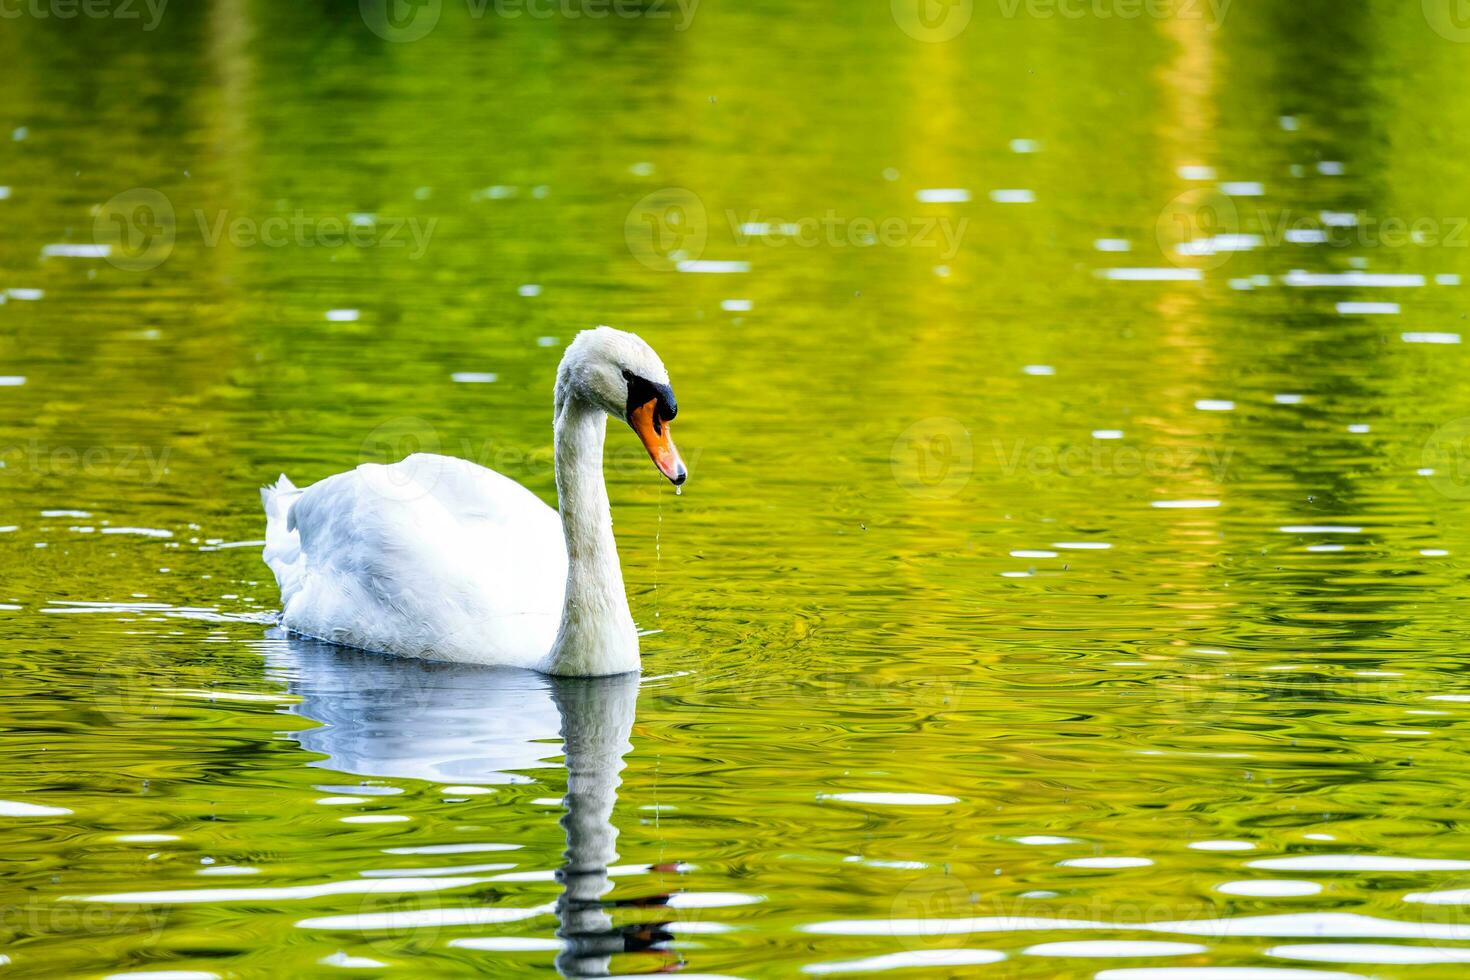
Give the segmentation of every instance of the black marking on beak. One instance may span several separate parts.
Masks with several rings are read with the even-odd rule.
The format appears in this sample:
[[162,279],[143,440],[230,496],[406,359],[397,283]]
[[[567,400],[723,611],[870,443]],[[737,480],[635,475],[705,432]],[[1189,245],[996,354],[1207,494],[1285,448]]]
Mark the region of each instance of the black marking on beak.
[[654,383],[625,369],[623,374],[628,384],[628,394],[625,409],[625,420],[631,422],[631,417],[634,410],[650,401],[657,401],[654,416],[655,432],[662,433],[664,423],[672,420],[677,415],[678,407],[673,390],[669,385]]

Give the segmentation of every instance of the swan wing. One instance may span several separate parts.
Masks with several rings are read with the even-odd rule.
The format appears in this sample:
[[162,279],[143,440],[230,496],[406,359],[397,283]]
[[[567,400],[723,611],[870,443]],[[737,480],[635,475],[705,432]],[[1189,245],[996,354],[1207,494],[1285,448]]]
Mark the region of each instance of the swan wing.
[[[409,656],[477,663],[531,666],[548,654],[559,622],[566,574],[566,554],[557,513],[516,481],[468,461],[432,454],[416,454],[391,465],[365,464],[300,490],[268,489],[267,559],[282,586],[283,623],[298,632],[351,646]],[[285,528],[282,532],[271,507],[284,512]]]

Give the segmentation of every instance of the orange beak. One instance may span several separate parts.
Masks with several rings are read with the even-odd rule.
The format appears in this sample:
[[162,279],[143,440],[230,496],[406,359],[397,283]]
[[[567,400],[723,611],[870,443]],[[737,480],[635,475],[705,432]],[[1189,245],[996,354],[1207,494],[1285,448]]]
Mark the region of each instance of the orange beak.
[[687,477],[687,470],[671,438],[668,421],[660,419],[656,412],[658,399],[652,399],[631,411],[629,418],[630,425],[639,436],[653,461],[663,475],[677,486],[683,484]]

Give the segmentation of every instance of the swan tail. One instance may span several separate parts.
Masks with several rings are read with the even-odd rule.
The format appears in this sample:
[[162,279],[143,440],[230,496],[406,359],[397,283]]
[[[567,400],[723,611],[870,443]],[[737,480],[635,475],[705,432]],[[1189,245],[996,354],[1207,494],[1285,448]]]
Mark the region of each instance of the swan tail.
[[302,493],[283,473],[274,485],[262,487],[260,493],[266,516],[266,531],[263,558],[274,574],[281,591],[283,607],[299,586],[301,570],[301,552],[299,535],[290,518],[291,509]]

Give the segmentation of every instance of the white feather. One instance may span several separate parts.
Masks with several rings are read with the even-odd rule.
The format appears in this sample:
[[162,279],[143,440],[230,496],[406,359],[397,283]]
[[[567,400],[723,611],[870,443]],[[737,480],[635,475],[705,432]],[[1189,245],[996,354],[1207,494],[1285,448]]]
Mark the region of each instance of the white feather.
[[282,624],[300,633],[349,646],[406,656],[459,662],[533,667],[545,658],[557,633],[566,576],[566,553],[557,513],[513,480],[462,459],[418,453],[392,465],[366,464],[298,491],[277,486],[263,491],[267,509],[266,559],[282,589]]

